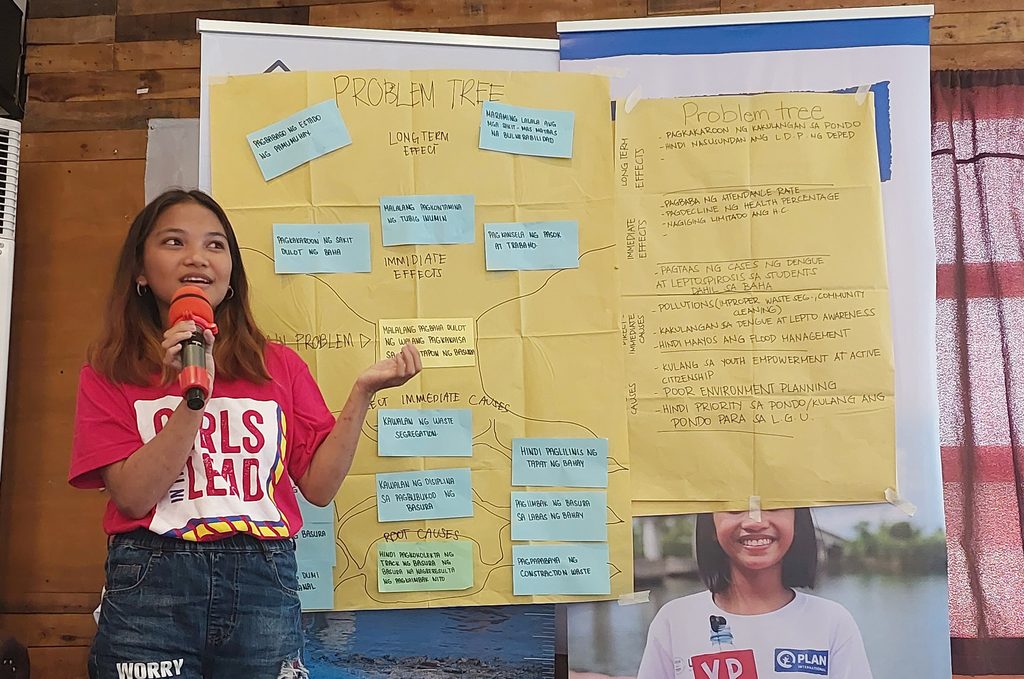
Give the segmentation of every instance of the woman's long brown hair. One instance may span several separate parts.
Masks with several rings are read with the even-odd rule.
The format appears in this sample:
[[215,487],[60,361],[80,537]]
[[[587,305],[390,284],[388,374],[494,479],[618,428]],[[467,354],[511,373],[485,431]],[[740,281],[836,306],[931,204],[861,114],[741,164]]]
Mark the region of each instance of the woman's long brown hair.
[[224,211],[211,197],[202,191],[173,189],[163,193],[148,204],[133,220],[121,250],[107,307],[102,334],[89,349],[88,361],[92,368],[112,381],[141,385],[152,385],[158,374],[165,384],[175,379],[173,371],[162,363],[164,352],[161,346],[164,328],[154,296],[148,288],[143,288],[143,294],[137,294],[136,277],[142,272],[144,244],[161,214],[172,205],[193,202],[207,208],[218,218],[226,234],[232,265],[229,283],[233,292],[214,311],[219,330],[214,349],[217,377],[227,379],[245,379],[259,383],[271,380],[263,356],[267,339],[256,325],[250,309],[248,284],[236,236]]

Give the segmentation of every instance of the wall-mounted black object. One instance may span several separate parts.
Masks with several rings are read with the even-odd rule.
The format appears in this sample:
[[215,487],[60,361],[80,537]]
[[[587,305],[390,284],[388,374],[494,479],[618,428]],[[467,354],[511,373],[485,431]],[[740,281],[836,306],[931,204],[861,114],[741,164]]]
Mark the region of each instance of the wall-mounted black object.
[[30,675],[29,655],[27,649],[14,638],[6,638],[0,641],[0,678],[5,679],[28,679]]
[[12,0],[0,0],[0,116],[22,120],[24,113],[24,102],[25,94],[22,75],[24,46],[23,13],[20,7]]

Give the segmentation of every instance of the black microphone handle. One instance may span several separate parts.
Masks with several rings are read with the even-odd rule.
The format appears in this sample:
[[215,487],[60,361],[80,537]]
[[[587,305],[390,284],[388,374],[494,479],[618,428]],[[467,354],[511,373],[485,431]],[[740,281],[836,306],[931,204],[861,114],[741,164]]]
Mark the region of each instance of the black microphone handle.
[[186,403],[189,409],[196,411],[200,410],[204,407],[206,396],[203,390],[197,387],[191,387],[186,391],[185,398]]
[[[187,339],[182,342],[181,359],[183,369],[195,366],[202,367],[205,371],[208,367],[206,363],[206,347],[202,332],[197,330]],[[204,407],[207,396],[204,390],[198,387],[189,387],[184,395],[187,406],[192,410],[197,411]]]

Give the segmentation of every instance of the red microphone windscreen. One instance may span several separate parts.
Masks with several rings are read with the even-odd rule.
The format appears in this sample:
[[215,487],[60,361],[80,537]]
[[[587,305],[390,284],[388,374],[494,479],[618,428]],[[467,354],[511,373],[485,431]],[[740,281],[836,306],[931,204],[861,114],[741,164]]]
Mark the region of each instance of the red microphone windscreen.
[[175,292],[170,305],[168,316],[169,323],[173,325],[182,320],[189,319],[200,321],[205,321],[207,325],[212,325],[214,321],[213,309],[204,291],[200,287],[188,285],[180,288]]

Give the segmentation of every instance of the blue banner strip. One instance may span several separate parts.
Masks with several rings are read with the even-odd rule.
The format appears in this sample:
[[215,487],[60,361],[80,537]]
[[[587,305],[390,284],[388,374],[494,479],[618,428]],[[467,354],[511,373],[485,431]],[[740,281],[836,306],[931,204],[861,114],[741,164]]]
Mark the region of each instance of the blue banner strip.
[[560,59],[565,60],[582,60],[627,55],[681,55],[714,54],[901,45],[929,45],[929,17],[901,17],[894,18],[831,20],[783,23],[659,28],[574,32],[560,35]]
[[[891,180],[892,168],[892,150],[889,99],[889,80],[872,84],[870,90],[874,95],[876,140],[879,159],[881,181],[885,182]],[[840,93],[855,93],[858,88],[849,88],[837,91]]]

